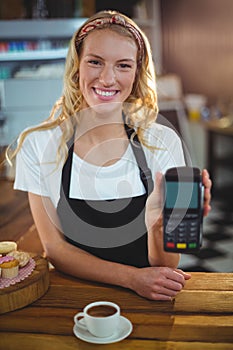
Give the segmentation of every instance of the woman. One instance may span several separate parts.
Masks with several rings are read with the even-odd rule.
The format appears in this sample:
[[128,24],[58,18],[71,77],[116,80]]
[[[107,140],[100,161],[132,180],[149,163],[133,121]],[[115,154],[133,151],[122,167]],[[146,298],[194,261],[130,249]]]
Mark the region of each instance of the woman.
[[[184,165],[184,159],[180,140],[173,131],[155,123],[157,112],[154,71],[148,40],[134,22],[125,16],[113,11],[104,11],[93,16],[75,33],[71,41],[65,67],[64,92],[61,98],[55,105],[47,121],[22,133],[18,146],[16,178],[14,188],[27,191],[32,214],[47,257],[57,269],[80,278],[123,286],[131,289],[143,297],[155,300],[169,300],[177,294],[191,276],[177,268],[180,258],[178,254],[164,252],[163,245],[161,212],[162,208],[161,183],[163,174],[169,167]],[[205,169],[202,176],[205,187],[205,215],[209,211],[211,181]]]

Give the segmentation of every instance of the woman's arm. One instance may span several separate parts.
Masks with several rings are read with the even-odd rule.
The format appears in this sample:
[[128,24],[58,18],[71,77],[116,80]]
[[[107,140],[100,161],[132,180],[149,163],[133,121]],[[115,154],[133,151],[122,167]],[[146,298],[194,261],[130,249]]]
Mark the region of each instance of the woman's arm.
[[120,286],[131,289],[140,295],[147,298],[157,300],[169,300],[173,297],[184,287],[185,280],[190,277],[180,270],[172,269],[167,267],[153,268],[155,267],[143,268],[141,269],[104,260],[94,256],[66,242],[62,234],[59,229],[59,224],[55,209],[52,204],[49,198],[29,193],[29,201],[33,217],[44,249],[47,257],[58,270],[76,277]]
[[128,267],[124,270],[124,274],[122,274],[122,266],[118,264],[113,274],[110,266],[112,263],[98,258],[83,250],[67,242],[59,229],[59,223],[55,208],[48,197],[43,197],[30,193],[29,194],[29,202],[34,221],[38,231],[46,256],[51,263],[59,270],[71,275],[82,278],[87,279],[125,286],[128,278],[127,274],[130,274],[134,267]]

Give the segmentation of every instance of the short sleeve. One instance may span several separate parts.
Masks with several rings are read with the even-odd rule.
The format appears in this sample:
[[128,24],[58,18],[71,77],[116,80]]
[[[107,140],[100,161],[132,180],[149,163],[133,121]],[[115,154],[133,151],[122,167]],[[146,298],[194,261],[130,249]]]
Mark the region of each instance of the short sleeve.
[[166,170],[172,167],[185,166],[185,161],[183,148],[181,140],[175,131],[170,128],[166,126],[154,123],[147,133],[147,141],[151,148],[145,147],[144,148],[149,167],[154,175],[157,171],[164,173],[166,172]]
[[184,166],[185,162],[183,148],[181,141],[181,140],[175,131],[168,127],[164,126],[164,134],[163,141],[161,144],[161,150],[159,155],[161,168],[162,168],[163,174],[169,168],[173,167]]
[[45,185],[43,182],[41,175],[41,167],[40,152],[38,152],[37,146],[35,141],[35,137],[33,133],[28,135],[24,141],[22,146],[16,157],[16,172],[14,184],[14,189],[30,192],[34,193],[39,195],[48,196],[48,193]]

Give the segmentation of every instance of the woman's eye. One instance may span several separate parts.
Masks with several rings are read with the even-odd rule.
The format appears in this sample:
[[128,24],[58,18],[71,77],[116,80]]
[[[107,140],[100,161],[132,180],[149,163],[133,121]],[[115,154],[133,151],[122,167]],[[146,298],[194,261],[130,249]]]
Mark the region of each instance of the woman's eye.
[[120,65],[119,63],[119,67],[123,69],[130,69],[131,67],[131,65],[125,63],[121,63]]
[[90,60],[87,62],[93,65],[97,65],[100,64],[100,61],[96,60]]

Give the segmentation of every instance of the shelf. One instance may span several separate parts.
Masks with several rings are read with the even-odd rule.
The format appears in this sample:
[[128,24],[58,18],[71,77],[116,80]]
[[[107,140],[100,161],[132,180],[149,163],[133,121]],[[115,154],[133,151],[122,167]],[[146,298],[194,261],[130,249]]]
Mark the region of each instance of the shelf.
[[[26,40],[48,41],[57,39],[70,40],[74,32],[85,22],[86,18],[77,18],[71,19],[28,20],[6,20],[0,21],[0,40],[4,42],[13,40],[16,41]],[[62,48],[52,49],[36,50],[14,51],[0,52],[0,62],[28,61],[37,60],[48,60],[65,59],[68,49],[63,47]]]
[[66,57],[68,49],[64,47],[64,49],[44,50],[39,50],[23,52],[14,52],[0,53],[0,62],[9,61],[20,61],[41,60],[48,60],[59,59],[63,59]]
[[35,20],[0,20],[0,40],[7,40],[14,39],[12,40],[29,39],[40,39],[45,38],[49,39],[56,38],[71,38],[74,32],[79,29],[84,22],[85,22],[86,18],[77,18],[73,19],[49,19],[43,20],[39,19]]

